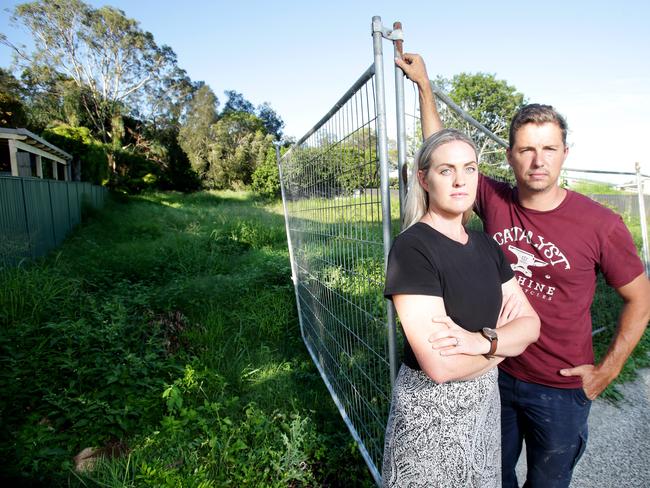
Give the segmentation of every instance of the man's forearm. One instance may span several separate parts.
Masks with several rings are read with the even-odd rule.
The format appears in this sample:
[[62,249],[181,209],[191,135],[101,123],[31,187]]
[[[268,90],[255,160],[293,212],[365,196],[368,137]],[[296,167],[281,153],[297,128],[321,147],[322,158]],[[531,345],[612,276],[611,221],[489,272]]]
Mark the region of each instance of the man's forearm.
[[418,84],[419,98],[420,111],[422,131],[423,140],[425,140],[429,137],[443,128],[443,126],[437,110],[435,99],[429,79],[427,82]]
[[597,366],[603,373],[607,373],[610,382],[616,378],[622,369],[625,363],[640,340],[644,333],[647,327],[649,311],[648,303],[636,302],[629,302],[624,304],[619,317],[617,330],[606,354]]
[[406,76],[418,86],[421,122],[423,139],[426,139],[443,128],[440,118],[438,114],[434,96],[429,78],[424,61],[420,55],[412,53],[404,53],[402,57],[395,59],[396,64],[401,68]]
[[607,352],[598,365],[586,364],[560,370],[560,374],[564,376],[578,376],[582,378],[583,388],[588,398],[595,399],[618,375],[645,331],[650,317],[650,283],[643,273],[629,283],[616,290],[625,302],[620,313],[616,332]]

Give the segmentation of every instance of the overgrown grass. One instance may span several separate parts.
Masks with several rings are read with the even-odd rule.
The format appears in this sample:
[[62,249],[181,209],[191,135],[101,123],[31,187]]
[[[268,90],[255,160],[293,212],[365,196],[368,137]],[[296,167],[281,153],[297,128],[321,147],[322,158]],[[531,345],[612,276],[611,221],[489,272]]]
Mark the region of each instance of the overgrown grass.
[[[2,479],[15,485],[50,486],[372,486],[372,480],[301,341],[295,307],[281,205],[258,202],[250,194],[226,192],[197,194],[153,193],[122,203],[113,202],[78,229],[55,254],[32,264],[0,271],[0,380],[3,394],[0,400]],[[76,473],[72,458],[85,447],[99,448],[102,455],[91,472]]]
[[590,195],[588,194],[613,195],[630,194],[630,192],[626,192],[616,189],[614,185],[609,183],[595,181],[583,180],[574,182],[568,187],[572,190],[583,194]]
[[[1,480],[14,486],[326,486],[372,486],[372,480],[300,339],[284,229],[281,203],[265,204],[245,193],[207,192],[190,195],[154,192],[123,203],[111,202],[103,212],[93,214],[57,252],[38,262],[0,271],[0,428]],[[323,269],[323,280],[339,291],[365,296],[368,283],[380,281],[383,268],[381,252],[369,251],[347,277],[334,267]],[[592,309],[595,328],[606,327],[594,340],[597,356],[602,355],[610,341],[621,300],[601,280]],[[345,200],[340,207],[352,230],[373,241],[381,238],[372,213],[354,214]],[[647,332],[617,382],[633,378],[635,369],[649,365],[650,338]],[[86,447],[101,449],[93,471],[76,473],[72,457]],[[322,253],[334,262],[342,261],[330,253],[347,253],[344,245],[323,244]],[[379,311],[384,305],[379,295],[375,305],[371,298],[363,299]],[[605,392],[607,399],[619,397],[614,385]],[[313,220],[323,231],[334,222]]]

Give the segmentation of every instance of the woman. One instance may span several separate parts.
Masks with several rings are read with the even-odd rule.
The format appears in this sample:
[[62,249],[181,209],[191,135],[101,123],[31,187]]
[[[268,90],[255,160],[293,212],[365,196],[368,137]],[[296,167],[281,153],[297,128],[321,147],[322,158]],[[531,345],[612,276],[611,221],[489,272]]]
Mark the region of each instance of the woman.
[[405,210],[405,230],[396,239],[390,253],[384,294],[393,300],[406,337],[404,360],[395,383],[386,435],[382,478],[384,486],[488,487],[501,487],[500,452],[500,408],[496,366],[504,357],[518,355],[539,336],[539,319],[516,282],[511,269],[496,243],[485,233],[465,229],[462,222],[463,215],[474,203],[478,180],[478,166],[475,146],[469,137],[455,129],[443,129],[426,140],[416,158]]

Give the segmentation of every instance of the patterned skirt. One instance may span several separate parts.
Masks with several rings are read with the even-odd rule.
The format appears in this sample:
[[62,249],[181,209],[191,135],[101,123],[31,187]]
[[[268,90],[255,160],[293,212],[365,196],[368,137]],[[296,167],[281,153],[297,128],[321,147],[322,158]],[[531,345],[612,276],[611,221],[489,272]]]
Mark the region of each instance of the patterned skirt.
[[384,487],[491,488],[501,487],[501,461],[500,406],[497,367],[475,379],[437,384],[424,373],[402,365],[395,383],[385,440],[382,477]]

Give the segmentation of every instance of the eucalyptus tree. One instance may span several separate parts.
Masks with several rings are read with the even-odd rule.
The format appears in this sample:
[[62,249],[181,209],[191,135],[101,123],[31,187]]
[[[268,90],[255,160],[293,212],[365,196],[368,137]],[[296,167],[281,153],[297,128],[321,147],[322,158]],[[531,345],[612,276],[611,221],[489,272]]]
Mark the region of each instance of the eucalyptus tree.
[[268,149],[272,146],[274,137],[266,132],[263,121],[255,115],[247,112],[230,112],[220,117],[218,121],[211,127],[211,133],[213,140],[209,147],[208,161],[209,165],[205,174],[205,185],[212,188],[237,188],[242,185],[249,185],[252,181],[252,175],[257,167],[264,163]]
[[104,140],[119,145],[123,133],[122,114],[146,111],[148,87],[150,93],[154,86],[162,84],[177,72],[176,56],[170,47],[156,43],[152,34],[141,29],[137,21],[127,17],[123,11],[109,6],[94,8],[80,0],[39,0],[16,5],[12,18],[13,24],[21,24],[32,34],[34,47],[30,52],[23,46],[16,46],[6,38],[0,40],[14,49],[18,65],[30,69],[32,73],[42,78],[64,76],[89,96],[79,97],[82,106],[93,126]]
[[188,157],[192,167],[200,178],[204,178],[209,168],[209,159],[210,147],[213,142],[213,125],[218,121],[218,108],[219,102],[217,97],[208,85],[203,84],[194,94],[189,103],[186,117],[179,130],[178,137],[179,144]]

